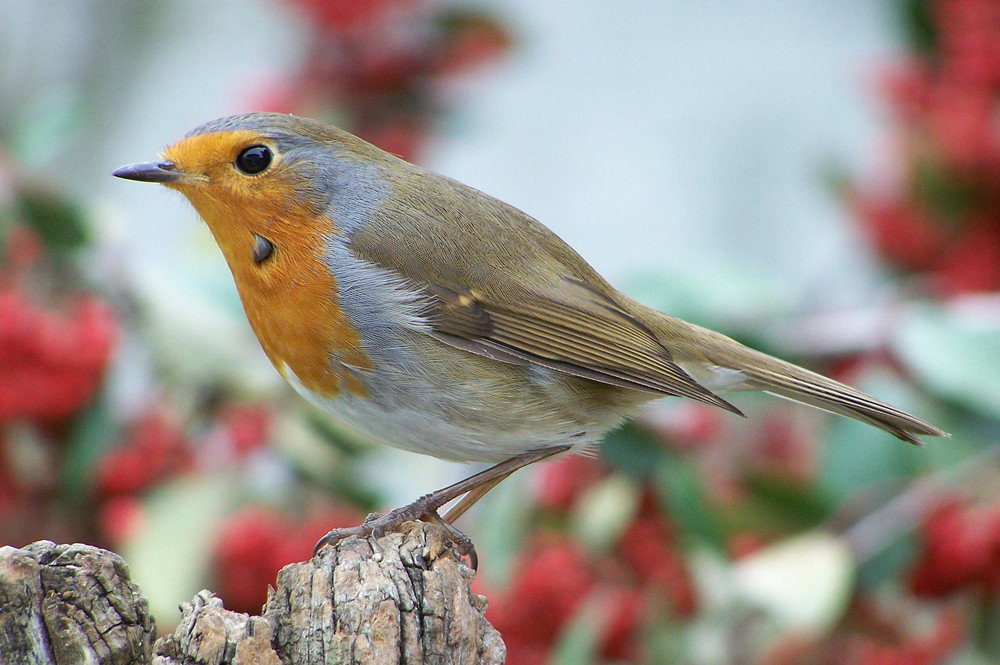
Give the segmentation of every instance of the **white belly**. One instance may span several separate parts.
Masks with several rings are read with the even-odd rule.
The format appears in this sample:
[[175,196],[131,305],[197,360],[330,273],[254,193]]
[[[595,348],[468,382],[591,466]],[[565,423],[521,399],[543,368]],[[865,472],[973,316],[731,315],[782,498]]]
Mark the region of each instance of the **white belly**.
[[445,414],[440,409],[441,401],[433,398],[426,400],[417,396],[418,390],[409,391],[413,404],[403,404],[387,409],[368,398],[343,392],[331,398],[316,395],[304,387],[290,370],[287,374],[289,382],[303,397],[347,427],[382,444],[447,460],[473,462],[499,462],[524,452],[565,445],[581,448],[597,444],[603,432],[618,423],[618,416],[608,416],[588,423],[554,417],[546,411],[509,404],[499,414],[490,409],[477,409],[475,404],[469,403],[466,412]]

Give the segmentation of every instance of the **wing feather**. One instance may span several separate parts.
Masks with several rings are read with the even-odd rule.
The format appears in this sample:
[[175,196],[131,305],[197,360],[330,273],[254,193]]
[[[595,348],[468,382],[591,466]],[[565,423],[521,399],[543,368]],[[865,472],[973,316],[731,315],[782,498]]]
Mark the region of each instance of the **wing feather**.
[[564,295],[555,290],[552,295],[524,294],[515,302],[491,302],[467,288],[463,293],[437,285],[429,285],[428,290],[439,302],[433,309],[432,325],[442,341],[488,357],[496,358],[498,353],[509,361],[511,356],[552,369],[617,386],[689,398],[716,405],[736,413],[738,409],[699,384],[673,361],[669,351],[639,322],[623,311],[602,300],[595,301],[592,292],[584,303],[568,304],[557,299]]
[[520,211],[464,185],[400,162],[394,162],[396,168],[383,174],[390,178],[396,194],[369,211],[366,223],[350,230],[349,247],[358,257],[394,271],[427,294],[431,334],[441,342],[500,362],[536,365],[610,385],[667,395],[684,396],[740,413],[738,409],[697,382],[675,362],[671,353],[650,329],[616,302],[613,289],[578,255],[550,231]]

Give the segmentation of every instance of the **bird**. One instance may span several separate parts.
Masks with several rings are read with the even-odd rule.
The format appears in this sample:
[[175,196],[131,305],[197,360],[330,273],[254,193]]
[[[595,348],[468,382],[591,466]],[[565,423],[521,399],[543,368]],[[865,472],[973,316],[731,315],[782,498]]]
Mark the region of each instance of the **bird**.
[[[451,461],[494,463],[485,470],[382,515],[372,514],[359,526],[331,530],[316,546],[316,551],[347,536],[381,534],[416,518],[444,525],[459,551],[475,556],[474,546],[452,523],[489,490],[519,468],[550,456],[592,449],[604,435],[649,402],[666,396],[683,397],[742,416],[743,412],[719,393],[762,391],[867,423],[911,444],[921,444],[920,436],[947,436],[940,428],[849,386],[748,347],[724,335],[655,310],[619,292],[554,232],[521,210],[469,186],[396,157],[339,128],[299,116],[259,112],[224,117],[201,125],[164,149],[154,161],[123,166],[112,174],[120,178],[161,184],[184,195],[209,228],[228,265],[249,324],[275,369],[302,397],[349,428],[384,444]],[[443,518],[440,508],[462,497]]]

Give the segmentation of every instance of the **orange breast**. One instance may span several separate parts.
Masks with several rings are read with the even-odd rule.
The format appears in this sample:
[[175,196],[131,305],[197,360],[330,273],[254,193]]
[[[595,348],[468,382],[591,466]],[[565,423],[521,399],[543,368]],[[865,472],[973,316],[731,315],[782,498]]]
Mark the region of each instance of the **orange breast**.
[[[323,262],[323,247],[328,238],[333,238],[340,233],[328,219],[297,208],[292,198],[274,192],[263,205],[257,197],[248,201],[231,192],[222,200],[208,192],[185,192],[211,230],[230,267],[247,317],[266,354],[277,369],[287,380],[289,370],[304,387],[320,396],[331,397],[341,390],[364,395],[365,389],[357,375],[371,369],[371,363],[363,348],[357,331],[338,305],[338,284]],[[254,233],[258,233],[274,244],[273,254],[259,265],[252,260]]]

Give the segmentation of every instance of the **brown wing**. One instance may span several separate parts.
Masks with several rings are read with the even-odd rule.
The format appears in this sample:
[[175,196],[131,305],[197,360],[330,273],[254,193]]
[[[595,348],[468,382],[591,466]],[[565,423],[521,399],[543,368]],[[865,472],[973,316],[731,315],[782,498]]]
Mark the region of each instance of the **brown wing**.
[[563,288],[552,296],[528,292],[513,302],[492,301],[469,289],[457,292],[440,285],[427,285],[435,304],[432,316],[435,337],[445,343],[504,362],[531,363],[603,383],[632,389],[685,397],[718,406],[742,415],[738,409],[697,383],[673,361],[670,354],[645,326],[600,293],[571,278],[565,278]]
[[669,395],[683,396],[740,413],[738,409],[699,384],[673,361],[673,357],[651,330],[616,302],[613,290],[583,259],[547,228],[517,209],[462,184],[393,159],[394,168],[384,172],[395,193],[367,211],[366,222],[350,231],[350,248],[356,256],[396,272],[429,294],[433,335],[442,342],[502,362],[537,365],[611,385]]

